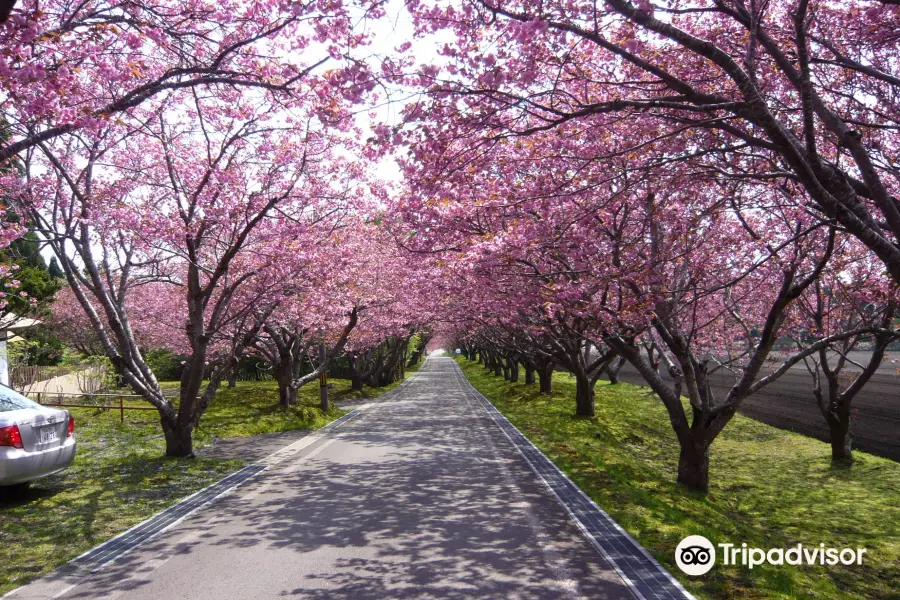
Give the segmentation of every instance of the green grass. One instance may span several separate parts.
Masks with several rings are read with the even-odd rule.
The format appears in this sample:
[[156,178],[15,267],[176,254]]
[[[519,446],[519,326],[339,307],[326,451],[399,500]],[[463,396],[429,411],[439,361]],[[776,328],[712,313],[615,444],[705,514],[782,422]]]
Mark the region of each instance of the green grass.
[[[72,467],[61,473],[36,481],[23,493],[1,492],[0,505],[0,596],[42,575],[243,466],[242,461],[204,458],[189,460],[164,458],[164,444],[157,413],[153,411],[126,411],[124,425],[117,410],[70,409],[76,419],[77,455]],[[335,408],[325,415],[319,408],[319,388],[315,382],[300,389],[298,395],[299,405],[286,411],[277,406],[277,387],[275,382],[241,382],[234,388],[221,387],[195,433],[195,447],[199,448],[217,439],[289,430],[321,427],[345,412]],[[348,380],[331,379],[330,400],[377,397],[400,383],[383,388],[352,392]]]
[[[319,388],[317,380],[298,389],[298,404],[285,412],[278,404],[277,384],[273,381],[259,382],[239,382],[233,389],[223,385],[218,391],[215,399],[195,430],[195,443],[202,446],[218,438],[238,437],[296,429],[318,428],[341,416],[345,412],[333,406],[328,414],[323,413],[320,408]],[[329,397],[331,402],[357,397],[360,393],[351,391],[349,380],[331,379]],[[155,423],[159,419],[154,412],[146,412]],[[383,391],[378,389],[365,391],[376,396]],[[162,386],[178,387],[176,382],[168,382]]]
[[[555,373],[553,395],[540,396],[535,385],[512,384],[487,373],[481,365],[456,357],[470,381],[483,394],[605,510],[699,598],[792,598],[885,600],[900,598],[900,463],[859,452],[851,468],[833,468],[830,463],[830,445],[741,416],[735,417],[712,447],[710,493],[704,498],[675,485],[678,446],[662,404],[643,387],[602,382],[596,387],[596,418],[574,417],[575,382],[566,373]],[[694,579],[682,574],[674,562],[674,550],[680,540],[691,534],[702,534],[714,543],[729,542],[763,548],[790,547],[802,542],[806,546],[868,548],[862,566],[764,566],[751,569],[717,564],[709,574]]]

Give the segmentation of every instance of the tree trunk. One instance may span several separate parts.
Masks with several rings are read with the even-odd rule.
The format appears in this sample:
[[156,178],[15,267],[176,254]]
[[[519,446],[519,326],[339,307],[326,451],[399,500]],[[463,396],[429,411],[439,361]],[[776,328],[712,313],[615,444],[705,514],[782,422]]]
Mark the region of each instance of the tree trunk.
[[298,390],[290,384],[282,385],[279,381],[279,405],[283,408],[288,408],[297,404]]
[[363,380],[358,368],[357,361],[359,359],[350,354],[347,358],[348,369],[351,382],[351,389],[354,391],[363,391]]
[[589,377],[585,374],[576,374],[576,416],[595,417],[594,387]]
[[178,458],[194,458],[192,436],[193,426],[171,421],[169,419],[163,418],[161,422],[165,440],[166,448],[165,452],[166,456]]
[[292,385],[293,381],[293,366],[289,360],[282,359],[282,361],[276,366],[275,373],[279,394],[279,405],[285,409],[297,404],[297,388]]
[[502,366],[502,370],[504,379],[511,382],[511,371],[510,366],[508,361],[503,361]]
[[181,420],[192,417],[198,400],[200,389],[206,373],[206,346],[198,343],[192,355],[187,362],[181,376],[179,392],[179,406],[178,413]]
[[834,422],[829,423],[831,445],[832,451],[832,462],[848,462],[852,460],[852,441],[849,432],[849,419],[846,421],[841,421],[835,417]]
[[320,407],[323,412],[327,414],[330,410],[330,406],[329,393],[328,385],[320,385]]
[[621,370],[626,361],[625,358],[620,356],[607,366],[607,374],[609,378],[610,383],[614,385],[618,383],[619,380],[618,377]]
[[509,380],[510,382],[517,383],[519,379],[519,363],[511,359],[509,369],[510,373]]
[[497,376],[502,376],[503,374],[503,367],[501,363],[502,362],[497,361],[494,365],[494,374]]
[[233,358],[229,360],[229,365],[226,376],[227,384],[230,389],[236,387],[237,380],[240,368],[239,360]]
[[820,388],[814,390],[821,412],[824,417],[829,429],[832,452],[832,463],[849,463],[852,459],[852,441],[849,432],[851,419],[849,403],[853,398],[843,398],[839,391],[836,373],[828,372],[829,378],[827,400]]
[[525,384],[534,384],[536,380],[534,368],[530,367],[529,365],[525,365]]
[[552,386],[553,364],[538,368],[539,386],[539,392],[543,394],[548,394],[552,393]]
[[694,442],[692,443],[682,443],[679,456],[677,479],[677,483],[697,492],[707,493],[709,485],[709,442]]

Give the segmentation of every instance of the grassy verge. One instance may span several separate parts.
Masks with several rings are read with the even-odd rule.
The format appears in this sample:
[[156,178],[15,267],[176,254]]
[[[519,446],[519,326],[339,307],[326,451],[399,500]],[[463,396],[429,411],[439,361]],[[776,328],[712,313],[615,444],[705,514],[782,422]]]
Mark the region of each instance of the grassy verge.
[[[511,384],[486,372],[481,365],[456,357],[470,382],[689,589],[700,598],[732,598],[899,599],[900,591],[900,463],[859,452],[851,468],[831,468],[829,445],[807,437],[772,427],[742,416],[736,416],[713,446],[711,461],[711,491],[705,499],[674,485],[678,450],[664,407],[644,388],[623,383],[614,386],[602,381],[597,387],[596,418],[574,418],[575,381],[563,372],[554,374],[554,394],[542,397],[535,385]],[[680,540],[691,534],[702,534],[714,543],[729,542],[762,548],[786,548],[801,543],[805,546],[868,548],[862,566],[765,566],[752,568],[717,565],[707,575],[693,579],[682,574],[674,562],[674,550]]]
[[[215,459],[176,460],[164,458],[164,444],[156,411],[126,411],[124,425],[117,410],[71,409],[76,421],[76,434],[79,446],[73,467],[63,472],[37,481],[24,493],[0,492],[0,595],[46,573],[242,466],[242,461]],[[297,406],[286,412],[277,406],[277,385],[273,382],[241,382],[234,388],[222,387],[196,430],[195,443],[198,448],[217,439],[289,430],[321,427],[345,412],[335,408],[326,414],[319,410],[319,386],[311,383],[299,390]],[[331,400],[377,397],[393,387],[352,392],[348,380],[332,379]]]

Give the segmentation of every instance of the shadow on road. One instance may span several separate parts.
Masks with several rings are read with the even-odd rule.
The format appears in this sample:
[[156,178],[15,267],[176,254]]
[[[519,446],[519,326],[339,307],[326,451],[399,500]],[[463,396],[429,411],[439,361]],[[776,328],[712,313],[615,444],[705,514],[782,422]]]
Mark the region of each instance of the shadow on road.
[[[312,599],[441,598],[445,599],[584,598],[632,598],[629,590],[584,538],[511,447],[498,434],[482,409],[461,398],[447,372],[455,367],[449,359],[423,373],[396,402],[381,404],[332,434],[331,443],[310,446],[308,459],[284,466],[217,502],[214,517],[196,518],[97,575],[90,586],[75,589],[70,597],[92,598],[98,589],[108,593],[143,590],[134,597],[157,597],[163,585],[194,598],[241,597],[286,597]],[[441,386],[428,380],[441,376]]]

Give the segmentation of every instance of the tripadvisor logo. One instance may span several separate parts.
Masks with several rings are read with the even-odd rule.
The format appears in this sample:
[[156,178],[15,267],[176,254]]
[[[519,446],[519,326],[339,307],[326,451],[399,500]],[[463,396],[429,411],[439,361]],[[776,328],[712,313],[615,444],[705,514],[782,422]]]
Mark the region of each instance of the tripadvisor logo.
[[[805,546],[801,543],[789,548],[773,548],[767,550],[751,547],[744,543],[739,546],[732,543],[718,543],[718,547],[722,565],[730,566],[737,565],[753,568],[764,564],[777,565],[814,565],[825,566],[862,564],[863,555],[868,551],[864,548],[826,548],[824,543],[817,546]],[[682,540],[676,548],[675,559],[677,566],[685,573],[692,576],[703,575],[710,571],[717,561],[716,548],[707,538],[697,535],[691,535]]]
[[677,545],[675,556],[676,563],[680,569],[688,575],[697,576],[705,574],[714,566],[716,558],[715,549],[713,545],[707,538],[697,535],[693,535],[685,538]]

